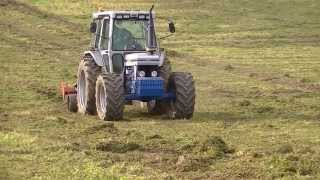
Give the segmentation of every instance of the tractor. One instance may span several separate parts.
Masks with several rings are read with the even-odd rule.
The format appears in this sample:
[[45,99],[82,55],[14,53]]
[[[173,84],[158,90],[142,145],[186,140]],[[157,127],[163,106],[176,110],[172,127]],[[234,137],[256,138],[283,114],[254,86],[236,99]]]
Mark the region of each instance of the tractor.
[[[100,11],[93,14],[93,19],[90,25],[90,31],[92,35],[91,45],[89,50],[85,52],[79,64],[77,75],[77,81],[73,87],[61,82],[61,92],[68,105],[68,110],[72,112],[78,112],[84,114],[98,115],[100,119],[110,121],[115,121],[123,118],[124,110],[125,105],[132,105],[134,101],[139,101],[146,104],[149,113],[157,115],[166,115],[171,119],[190,119],[193,115],[195,103],[195,89],[193,77],[190,73],[180,72],[172,72],[170,63],[164,50],[159,47],[159,43],[155,31],[155,14],[152,7],[149,11]],[[169,29],[170,33],[175,33],[175,24],[169,19]]]

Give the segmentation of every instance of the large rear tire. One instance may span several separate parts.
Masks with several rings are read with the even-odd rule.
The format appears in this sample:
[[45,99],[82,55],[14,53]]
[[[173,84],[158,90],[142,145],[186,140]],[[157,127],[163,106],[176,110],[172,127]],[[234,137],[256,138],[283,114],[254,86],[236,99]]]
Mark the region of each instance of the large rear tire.
[[[147,105],[148,111],[150,114],[157,115],[165,114],[166,112],[166,103],[159,100],[154,100],[147,102]],[[159,67],[158,71],[159,77],[161,77],[164,81],[164,92],[167,92],[168,83],[170,75],[172,71],[170,61],[166,58],[164,62],[163,66]]]
[[95,88],[97,76],[101,73],[101,67],[100,67],[96,64],[91,56],[85,56],[79,65],[77,77],[78,77],[77,84],[77,96],[78,112],[82,113],[83,114],[89,114],[94,115],[96,114],[95,93]]
[[97,112],[100,119],[108,121],[114,121],[119,120],[123,118],[123,114],[125,102],[125,95],[123,78],[121,75],[115,74],[105,74],[107,75],[102,75],[98,76],[96,84],[96,102]]
[[193,78],[191,74],[189,73],[177,72],[173,72],[175,73],[172,73],[169,80],[169,84],[168,89],[169,87],[170,91],[174,92],[176,97],[175,100],[171,101],[169,104],[167,113],[168,113],[169,118],[174,119],[188,119],[192,118],[194,112],[195,98],[195,88]]

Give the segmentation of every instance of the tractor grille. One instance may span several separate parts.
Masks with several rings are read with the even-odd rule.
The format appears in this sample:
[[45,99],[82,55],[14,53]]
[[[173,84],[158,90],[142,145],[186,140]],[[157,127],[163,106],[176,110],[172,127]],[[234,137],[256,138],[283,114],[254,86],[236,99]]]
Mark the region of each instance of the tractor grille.
[[135,87],[134,88],[134,93],[136,96],[143,97],[159,97],[163,96],[163,79],[159,77],[139,77],[134,83]]

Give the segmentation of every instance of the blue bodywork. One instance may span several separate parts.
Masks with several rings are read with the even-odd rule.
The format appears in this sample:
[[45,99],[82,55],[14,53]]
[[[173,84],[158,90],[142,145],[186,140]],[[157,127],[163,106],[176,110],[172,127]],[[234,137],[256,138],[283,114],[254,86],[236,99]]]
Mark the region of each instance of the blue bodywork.
[[170,92],[165,93],[163,85],[164,83],[163,79],[160,77],[138,77],[137,79],[129,82],[127,82],[127,91],[126,100],[135,100],[144,101],[146,102],[152,100],[171,100],[175,99],[175,97],[174,93]]

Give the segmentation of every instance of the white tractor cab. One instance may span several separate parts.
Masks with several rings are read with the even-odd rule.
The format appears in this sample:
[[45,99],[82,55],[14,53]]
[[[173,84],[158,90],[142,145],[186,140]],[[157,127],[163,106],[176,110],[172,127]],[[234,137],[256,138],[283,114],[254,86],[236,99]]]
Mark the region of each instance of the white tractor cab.
[[[171,118],[183,118],[190,119],[194,113],[195,95],[195,89],[192,75],[189,73],[177,73],[171,72],[171,66],[163,51],[158,45],[155,31],[153,6],[149,12],[143,11],[108,11],[98,12],[93,14],[93,20],[90,26],[90,31],[92,35],[91,49],[84,52],[84,56],[79,65],[77,85],[72,93],[66,94],[68,101],[68,106],[70,111],[77,111],[84,114],[97,114],[102,120],[118,120],[123,118],[124,104],[131,104],[132,100],[147,102],[149,112],[153,114],[166,114]],[[173,22],[169,20],[169,32],[175,33],[175,27]]]

